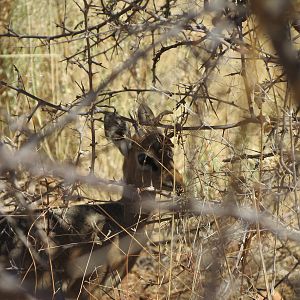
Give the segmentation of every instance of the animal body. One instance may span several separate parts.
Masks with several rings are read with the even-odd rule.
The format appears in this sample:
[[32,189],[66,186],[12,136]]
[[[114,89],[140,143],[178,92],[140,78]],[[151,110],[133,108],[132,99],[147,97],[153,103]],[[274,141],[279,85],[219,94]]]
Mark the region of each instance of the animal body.
[[173,145],[169,137],[164,135],[153,123],[154,115],[149,107],[143,104],[138,109],[138,124],[147,124],[152,126],[139,126],[132,137],[126,124],[117,113],[109,113],[105,115],[104,125],[107,138],[115,144],[124,156],[123,173],[125,186],[122,198],[118,201],[99,205],[81,205],[58,209],[49,209],[37,212],[29,211],[1,217],[0,222],[0,266],[9,273],[19,278],[20,288],[25,291],[23,296],[16,295],[15,299],[29,299],[33,296],[39,299],[100,299],[104,292],[108,292],[110,287],[116,286],[126,275],[130,271],[138,256],[148,240],[147,227],[146,225],[153,213],[150,203],[154,203],[157,190],[175,191],[181,193],[183,185],[182,175],[174,168],[173,157]]

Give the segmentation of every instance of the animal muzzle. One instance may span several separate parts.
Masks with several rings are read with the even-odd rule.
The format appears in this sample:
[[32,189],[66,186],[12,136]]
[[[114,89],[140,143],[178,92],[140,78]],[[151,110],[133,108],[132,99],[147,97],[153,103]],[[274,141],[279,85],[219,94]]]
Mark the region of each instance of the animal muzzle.
[[[167,189],[168,190],[175,190],[177,194],[177,195],[181,195],[184,191],[183,177],[182,176],[177,170],[170,170],[164,177],[163,183],[163,187]],[[174,189],[174,185],[175,183],[175,187]]]

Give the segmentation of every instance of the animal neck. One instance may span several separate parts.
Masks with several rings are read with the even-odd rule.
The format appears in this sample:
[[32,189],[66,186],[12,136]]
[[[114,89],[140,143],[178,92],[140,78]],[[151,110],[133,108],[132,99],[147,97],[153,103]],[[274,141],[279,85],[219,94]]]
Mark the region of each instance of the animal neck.
[[133,214],[137,214],[150,215],[153,210],[154,210],[155,206],[155,201],[156,193],[154,190],[137,188],[131,185],[128,185],[124,187],[123,194],[121,199],[120,202],[122,202],[126,211],[131,213]]

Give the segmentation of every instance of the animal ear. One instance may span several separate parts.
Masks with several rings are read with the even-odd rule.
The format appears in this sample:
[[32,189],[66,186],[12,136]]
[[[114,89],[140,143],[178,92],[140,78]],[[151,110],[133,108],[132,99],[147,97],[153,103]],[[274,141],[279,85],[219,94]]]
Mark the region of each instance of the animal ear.
[[155,118],[154,114],[150,108],[145,103],[141,103],[138,109],[138,120],[140,124],[148,124],[148,125],[152,123],[153,122]]
[[120,115],[118,113],[114,112],[114,113],[109,112],[105,114],[104,121],[104,128],[106,137],[113,142],[124,156],[127,156],[130,150],[132,145],[131,146],[130,132],[125,121],[121,119]]

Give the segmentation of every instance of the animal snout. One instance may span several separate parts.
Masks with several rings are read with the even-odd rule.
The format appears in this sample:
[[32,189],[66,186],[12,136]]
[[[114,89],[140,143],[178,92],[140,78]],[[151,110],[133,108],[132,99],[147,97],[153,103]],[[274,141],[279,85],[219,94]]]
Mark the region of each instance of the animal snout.
[[182,175],[176,170],[173,170],[172,174],[171,171],[165,178],[163,185],[170,190],[174,190],[174,183],[175,185],[175,190],[177,194],[177,195],[181,195],[184,191],[184,187]]

